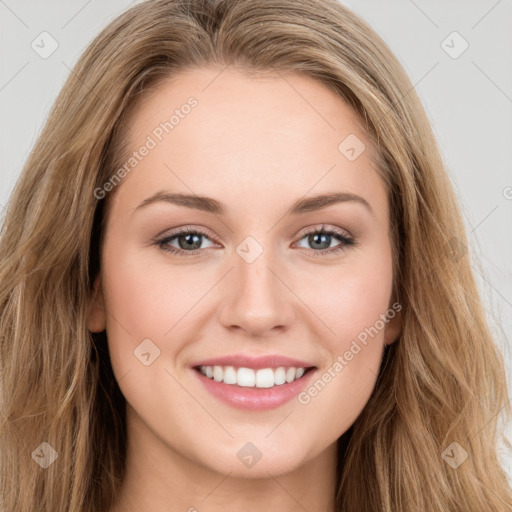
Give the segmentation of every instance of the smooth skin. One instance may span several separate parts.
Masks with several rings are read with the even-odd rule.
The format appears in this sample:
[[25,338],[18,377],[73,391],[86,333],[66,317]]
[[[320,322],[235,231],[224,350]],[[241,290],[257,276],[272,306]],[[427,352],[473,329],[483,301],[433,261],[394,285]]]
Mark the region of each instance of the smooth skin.
[[[336,441],[360,415],[374,389],[385,344],[392,344],[400,333],[400,315],[395,316],[307,405],[295,399],[275,409],[260,412],[241,410],[222,402],[205,390],[190,364],[199,360],[236,353],[285,355],[312,362],[319,378],[365,329],[373,325],[392,306],[392,259],[387,192],[370,159],[372,148],[350,107],[337,95],[317,80],[295,73],[252,76],[239,68],[202,67],[188,70],[155,88],[130,115],[129,147],[135,152],[161,123],[192,96],[199,102],[114,189],[101,254],[101,274],[96,280],[87,323],[92,333],[106,329],[112,366],[127,403],[128,451],[127,474],[115,512],[146,511],[157,512],[296,511],[300,508],[313,512],[335,511]],[[162,201],[137,208],[144,200],[161,191],[207,196],[224,204],[224,216]],[[341,202],[313,211],[292,215],[286,213],[297,200],[332,192],[349,192],[365,198],[371,209],[356,201]],[[155,242],[186,227],[202,232],[190,250],[186,233],[166,242],[182,255],[168,253]],[[355,134],[367,149],[352,162],[337,147],[349,134]],[[249,264],[236,250],[248,236],[259,242],[263,252]],[[133,353],[146,338],[161,351],[147,367]],[[249,468],[236,455],[248,441],[262,453],[262,459]],[[355,239],[355,245],[345,245],[339,238],[307,236],[325,226]]]

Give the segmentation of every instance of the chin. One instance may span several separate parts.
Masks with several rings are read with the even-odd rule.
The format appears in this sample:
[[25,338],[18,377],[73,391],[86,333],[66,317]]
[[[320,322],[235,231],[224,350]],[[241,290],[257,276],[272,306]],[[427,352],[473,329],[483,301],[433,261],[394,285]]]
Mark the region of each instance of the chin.
[[300,467],[305,461],[306,453],[291,444],[285,445],[271,442],[265,439],[266,434],[260,434],[261,443],[255,437],[253,442],[246,440],[233,442],[233,448],[227,448],[221,453],[210,452],[211,459],[204,463],[215,471],[222,474],[230,474],[230,477],[249,478],[269,478],[269,474],[275,476],[289,473]]

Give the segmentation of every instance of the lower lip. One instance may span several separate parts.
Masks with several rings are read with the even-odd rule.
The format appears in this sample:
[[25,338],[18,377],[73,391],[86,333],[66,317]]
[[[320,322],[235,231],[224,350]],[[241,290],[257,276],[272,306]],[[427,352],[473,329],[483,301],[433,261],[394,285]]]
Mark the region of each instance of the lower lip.
[[311,379],[317,368],[307,371],[301,378],[290,383],[275,386],[271,388],[252,388],[218,382],[205,376],[197,370],[191,369],[194,373],[209,392],[216,397],[229,405],[237,408],[255,411],[267,410],[276,408],[291,400],[303,390]]

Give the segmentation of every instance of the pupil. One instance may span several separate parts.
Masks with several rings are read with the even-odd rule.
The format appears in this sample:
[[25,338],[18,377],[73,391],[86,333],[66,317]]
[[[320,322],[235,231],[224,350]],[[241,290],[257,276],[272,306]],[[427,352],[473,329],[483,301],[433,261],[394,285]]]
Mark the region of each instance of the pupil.
[[317,248],[324,249],[329,248],[330,244],[330,235],[328,235],[324,233],[315,233],[317,234],[310,235],[309,239],[310,243],[314,248],[316,244],[325,245],[325,247],[315,247]]
[[[180,248],[184,249],[189,248],[194,248],[192,249],[200,248],[201,243],[200,242],[200,236],[197,234],[188,234],[179,238],[180,240],[184,238],[187,240],[183,245],[180,241]],[[194,243],[197,244],[197,247],[194,246]]]

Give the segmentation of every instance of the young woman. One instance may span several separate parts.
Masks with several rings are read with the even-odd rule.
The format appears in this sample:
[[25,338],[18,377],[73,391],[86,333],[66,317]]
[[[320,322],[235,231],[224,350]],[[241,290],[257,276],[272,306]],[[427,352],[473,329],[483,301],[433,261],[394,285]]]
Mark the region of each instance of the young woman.
[[493,341],[470,266],[464,225],[428,120],[407,76],[384,42],[360,19],[334,0],[150,0],[134,7],[112,22],[90,45],[70,75],[25,166],[8,205],[0,241],[1,509],[6,512],[43,510],[83,512],[272,510],[321,512],[510,511],[512,494],[498,456],[500,414],[510,414],[502,357]]

